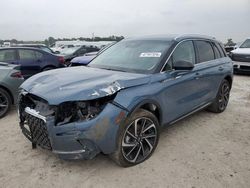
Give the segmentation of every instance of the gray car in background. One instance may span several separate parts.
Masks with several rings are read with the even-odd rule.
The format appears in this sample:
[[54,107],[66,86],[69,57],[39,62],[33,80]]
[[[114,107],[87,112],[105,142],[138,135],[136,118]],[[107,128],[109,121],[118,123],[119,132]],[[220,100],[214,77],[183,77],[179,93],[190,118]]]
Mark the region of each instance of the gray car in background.
[[20,66],[12,65],[5,63],[1,63],[0,61],[0,118],[4,117],[8,112],[11,106],[11,105],[16,104],[17,99],[18,91],[19,86],[23,83],[24,79],[20,71]]

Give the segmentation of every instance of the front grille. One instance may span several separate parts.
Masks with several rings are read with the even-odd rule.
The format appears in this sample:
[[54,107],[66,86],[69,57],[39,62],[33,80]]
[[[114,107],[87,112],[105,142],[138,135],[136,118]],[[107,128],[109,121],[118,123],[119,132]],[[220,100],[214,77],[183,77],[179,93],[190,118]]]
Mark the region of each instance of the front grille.
[[250,66],[246,66],[242,65],[241,64],[240,69],[250,70]]
[[18,105],[20,121],[20,126],[24,135],[31,141],[33,146],[37,145],[45,149],[52,150],[51,144],[49,138],[46,123],[43,119],[39,118],[39,116],[35,116],[31,113],[26,112],[26,108],[37,110],[39,109],[35,109],[42,105],[38,105],[39,101],[35,101],[38,100],[32,96],[27,94],[28,95],[21,95],[19,96]]
[[46,125],[44,121],[40,119],[29,114],[27,114],[25,118],[26,119],[25,124],[27,124],[30,130],[30,134],[32,143],[33,143],[45,149],[51,150],[52,149],[51,146]]

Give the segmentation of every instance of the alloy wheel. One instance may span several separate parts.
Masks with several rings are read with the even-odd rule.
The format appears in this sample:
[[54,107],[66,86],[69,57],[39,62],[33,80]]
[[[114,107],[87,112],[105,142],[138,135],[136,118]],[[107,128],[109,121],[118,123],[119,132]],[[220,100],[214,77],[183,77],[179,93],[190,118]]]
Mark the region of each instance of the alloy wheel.
[[219,106],[220,110],[224,110],[226,107],[228,103],[229,99],[230,92],[230,88],[228,84],[228,83],[225,82],[222,86],[221,89],[219,96]]
[[0,93],[0,116],[5,113],[8,109],[8,104],[9,106],[8,102],[8,100],[7,96],[2,93]]
[[124,133],[122,140],[122,152],[123,156],[128,162],[133,163],[138,163],[146,159],[152,152],[155,147],[157,140],[157,130],[155,125],[151,119],[145,117],[141,117],[132,122],[127,128]]

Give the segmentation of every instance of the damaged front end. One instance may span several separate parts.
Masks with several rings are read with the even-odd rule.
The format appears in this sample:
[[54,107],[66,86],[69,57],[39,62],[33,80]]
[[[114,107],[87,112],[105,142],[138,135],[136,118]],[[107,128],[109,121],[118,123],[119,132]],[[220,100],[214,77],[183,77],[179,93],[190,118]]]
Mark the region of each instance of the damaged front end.
[[112,102],[115,97],[115,94],[113,95],[96,99],[88,101],[67,102],[65,102],[61,104],[57,107],[56,114],[56,125],[60,126],[69,123],[75,122],[88,121],[94,118],[103,110],[107,103],[108,103]]
[[111,95],[87,101],[74,101],[64,102],[58,105],[51,105],[45,100],[35,95],[25,92],[21,92],[19,99],[18,107],[20,122],[20,126],[24,135],[32,142],[32,147],[40,146],[42,148],[50,150],[57,154],[64,159],[89,159],[94,157],[98,152],[108,153],[112,152],[115,147],[116,134],[119,126],[116,125],[121,122],[117,122],[117,117],[121,117],[121,112],[124,116],[120,119],[125,118],[125,116],[124,110],[113,104],[116,94]]

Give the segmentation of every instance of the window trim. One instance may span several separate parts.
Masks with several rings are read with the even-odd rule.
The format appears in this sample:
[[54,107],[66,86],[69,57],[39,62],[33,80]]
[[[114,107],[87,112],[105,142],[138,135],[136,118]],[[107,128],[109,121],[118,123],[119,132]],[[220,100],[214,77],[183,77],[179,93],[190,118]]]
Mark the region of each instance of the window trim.
[[[164,67],[165,67],[169,60],[172,56],[172,55],[178,46],[182,43],[188,41],[192,41],[194,47],[195,55],[195,62],[194,66],[196,66],[197,65],[198,57],[195,44],[195,41],[200,40],[210,42],[212,42],[208,39],[195,39],[191,38],[189,39],[185,39],[178,42],[171,52],[163,65],[160,70],[160,74],[161,73],[169,72],[169,69],[168,71],[164,71]],[[204,63],[206,63],[205,61]],[[199,64],[201,64],[200,62]]]
[[[191,39],[185,39],[178,42],[171,52],[163,65],[160,70],[160,73],[170,72],[168,71],[163,71],[170,58],[175,50],[181,43],[187,41],[191,41],[189,40],[193,41],[194,44],[196,40],[197,41],[205,41],[210,43],[213,42],[218,43],[219,47],[222,49],[221,45],[215,40],[205,39],[189,38]],[[207,62],[203,62],[195,64],[194,66],[203,64],[208,62],[210,61],[205,61]],[[195,52],[196,58],[197,60],[197,52]],[[223,49],[223,53],[225,53],[224,51]],[[223,56],[222,58],[224,58]]]
[[[215,60],[222,58],[222,55],[218,47],[215,43],[216,42],[211,42],[212,46],[214,52]],[[217,59],[216,56],[215,49],[217,48],[217,51],[219,52],[219,56]]]

